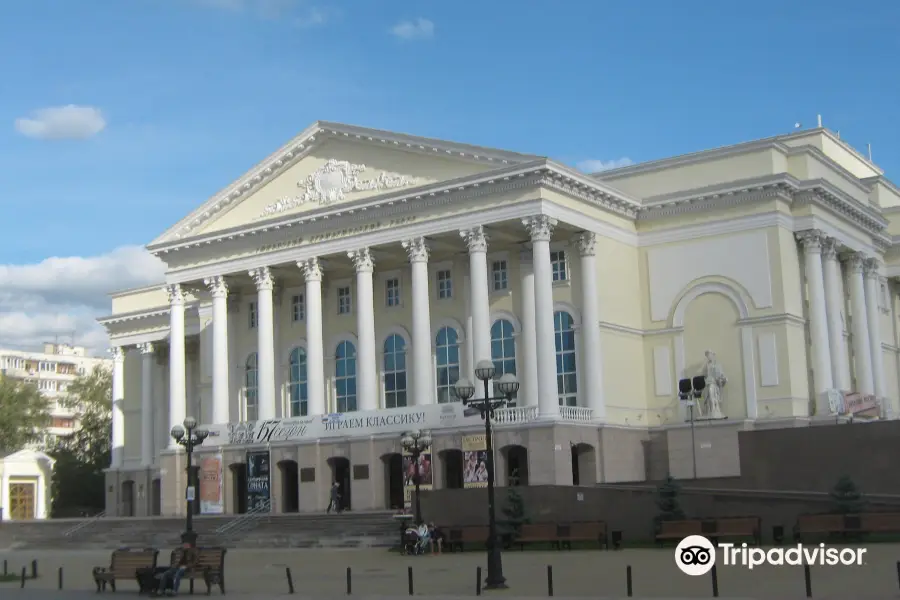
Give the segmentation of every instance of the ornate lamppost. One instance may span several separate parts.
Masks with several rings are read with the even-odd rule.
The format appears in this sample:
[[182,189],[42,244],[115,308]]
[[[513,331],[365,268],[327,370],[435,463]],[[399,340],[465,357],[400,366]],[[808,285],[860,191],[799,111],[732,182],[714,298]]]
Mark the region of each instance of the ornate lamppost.
[[420,475],[419,458],[422,453],[431,446],[432,440],[431,435],[429,431],[425,431],[413,430],[402,435],[401,442],[404,449],[409,452],[414,465],[415,507],[415,520],[417,525],[422,524],[422,519],[420,501]]
[[489,383],[497,373],[492,360],[482,360],[477,363],[475,371],[476,377],[484,382],[484,398],[472,399],[476,387],[466,379],[459,379],[454,386],[454,392],[464,405],[478,409],[485,423],[486,445],[486,457],[489,522],[489,537],[487,541],[487,575],[484,589],[504,589],[508,587],[502,571],[501,544],[498,536],[495,505],[493,451],[491,429],[491,420],[496,409],[513,402],[512,396],[519,390],[519,383],[514,375],[507,373],[500,377],[495,388],[503,395],[494,397],[490,396]]
[[198,428],[196,419],[189,416],[183,422],[183,427],[177,425],[173,427],[170,433],[173,439],[186,450],[186,460],[187,482],[185,494],[187,511],[186,515],[185,530],[181,537],[181,541],[195,547],[197,540],[197,534],[193,530],[193,510],[197,490],[192,488],[193,480],[192,457],[194,449],[202,444],[209,434],[206,429]]

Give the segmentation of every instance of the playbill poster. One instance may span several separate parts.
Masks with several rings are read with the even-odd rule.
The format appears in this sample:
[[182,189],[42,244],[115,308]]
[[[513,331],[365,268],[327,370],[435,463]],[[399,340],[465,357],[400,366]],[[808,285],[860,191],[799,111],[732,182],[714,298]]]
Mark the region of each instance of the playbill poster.
[[[416,466],[411,454],[408,450],[404,449],[403,454],[403,468],[404,498],[405,506],[410,507],[413,493],[415,489],[415,482]],[[421,491],[431,490],[433,486],[432,451],[430,445],[418,456],[418,467],[420,487]]]
[[487,460],[486,439],[485,434],[464,436],[462,440],[463,452],[463,478],[464,488],[473,488],[486,487],[488,479],[487,474]]
[[204,456],[199,462],[199,491],[200,513],[205,514],[224,514],[223,489],[223,459],[221,454],[210,456]]

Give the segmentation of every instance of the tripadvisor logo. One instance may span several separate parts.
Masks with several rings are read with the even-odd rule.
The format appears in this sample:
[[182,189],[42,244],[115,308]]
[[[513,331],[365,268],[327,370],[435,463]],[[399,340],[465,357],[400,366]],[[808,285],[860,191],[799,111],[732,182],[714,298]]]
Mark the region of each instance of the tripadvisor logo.
[[684,538],[676,547],[675,562],[679,569],[687,575],[698,576],[708,573],[716,563],[717,554],[721,555],[721,565],[726,566],[741,566],[751,569],[762,565],[785,566],[815,565],[822,566],[851,566],[864,564],[863,558],[867,550],[863,548],[841,548],[827,547],[824,543],[817,546],[806,546],[799,544],[790,547],[765,549],[757,547],[749,547],[745,542],[739,546],[729,543],[714,544],[706,537],[695,535]]

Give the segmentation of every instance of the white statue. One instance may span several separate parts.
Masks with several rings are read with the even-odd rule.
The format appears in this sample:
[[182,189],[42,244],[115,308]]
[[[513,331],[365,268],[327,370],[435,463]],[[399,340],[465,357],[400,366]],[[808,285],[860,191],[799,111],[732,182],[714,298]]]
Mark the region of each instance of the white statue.
[[704,353],[707,360],[705,371],[705,396],[706,412],[709,419],[721,419],[725,417],[721,409],[722,391],[727,382],[725,374],[717,360],[714,352],[708,350]]

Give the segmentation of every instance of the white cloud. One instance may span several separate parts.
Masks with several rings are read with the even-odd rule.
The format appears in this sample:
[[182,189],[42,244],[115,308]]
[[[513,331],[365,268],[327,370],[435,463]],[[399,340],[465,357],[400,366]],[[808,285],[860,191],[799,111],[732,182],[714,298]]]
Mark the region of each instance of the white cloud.
[[96,318],[111,313],[109,293],[164,282],[164,263],[140,247],[126,245],[107,254],[91,257],[53,257],[36,264],[20,265],[0,265],[0,347],[39,349],[42,342],[53,341],[58,335],[61,341],[71,341],[69,337],[74,332],[76,345],[87,346],[96,356],[108,346],[108,339],[104,329],[96,322]]
[[101,111],[95,107],[68,105],[66,106],[44,108],[34,111],[30,116],[16,119],[14,128],[20,133],[28,137],[40,139],[85,139],[100,133],[106,126],[106,121]]
[[594,173],[619,168],[628,166],[634,164],[630,158],[624,157],[622,158],[606,161],[595,159],[589,159],[581,161],[576,164],[576,168],[586,173]]
[[434,35],[434,23],[428,19],[418,18],[411,21],[402,21],[390,29],[390,33],[398,38],[406,40],[425,39],[431,39]]

